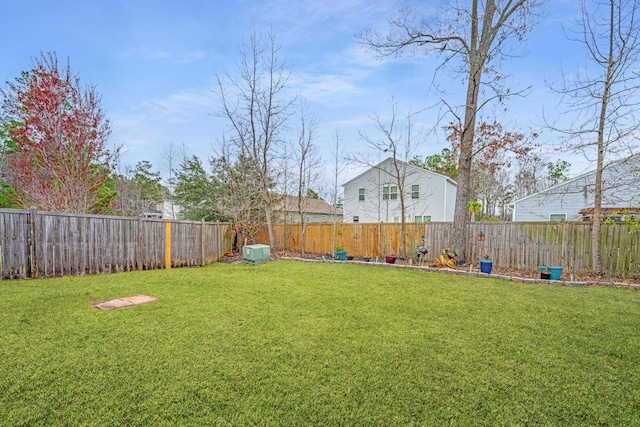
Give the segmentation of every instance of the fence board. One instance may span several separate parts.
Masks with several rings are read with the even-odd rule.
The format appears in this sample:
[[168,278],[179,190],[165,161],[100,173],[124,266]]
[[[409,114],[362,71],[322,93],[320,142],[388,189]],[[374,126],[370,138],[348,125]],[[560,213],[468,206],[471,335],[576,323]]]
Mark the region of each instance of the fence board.
[[[107,273],[143,269],[165,268],[165,220],[95,215],[82,215],[20,210],[0,209],[0,273],[2,278],[48,277]],[[228,236],[229,224],[182,221],[171,221],[172,266],[192,266],[215,262],[231,248]]]
[[[478,222],[468,224],[468,261],[474,263],[488,255],[492,258],[495,266],[518,269],[535,269],[541,265],[562,265],[567,273],[589,273],[592,264],[591,243],[591,222],[569,222],[549,223]],[[343,243],[349,255],[356,257],[381,257],[387,254],[399,255],[400,237],[400,224],[392,223],[370,224],[357,224],[333,223],[308,223],[305,228],[306,252],[331,255],[334,243]],[[640,233],[630,234],[627,226],[623,224],[602,227],[601,246],[604,273],[611,276],[640,278]],[[430,255],[438,255],[442,249],[451,246],[453,223],[429,223],[419,224],[411,223],[406,225],[405,253],[410,256],[422,242],[422,235]],[[300,224],[274,224],[275,251],[300,251]],[[264,229],[259,231],[253,243],[269,244],[268,232]],[[484,232],[485,240],[477,240],[480,232]]]

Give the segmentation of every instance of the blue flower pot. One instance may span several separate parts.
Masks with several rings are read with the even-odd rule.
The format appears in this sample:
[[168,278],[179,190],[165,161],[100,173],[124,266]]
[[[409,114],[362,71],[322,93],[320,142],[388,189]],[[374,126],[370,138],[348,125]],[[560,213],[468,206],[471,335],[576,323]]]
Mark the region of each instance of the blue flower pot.
[[548,268],[551,281],[552,280],[560,280],[561,275],[563,270],[563,267],[559,266],[549,266]]
[[492,270],[492,260],[480,260],[480,271],[483,273],[490,274]]

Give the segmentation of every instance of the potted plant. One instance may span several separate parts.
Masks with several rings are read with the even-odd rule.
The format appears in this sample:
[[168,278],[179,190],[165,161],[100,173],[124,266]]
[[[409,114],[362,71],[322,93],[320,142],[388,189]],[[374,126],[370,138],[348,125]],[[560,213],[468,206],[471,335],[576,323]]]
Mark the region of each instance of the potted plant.
[[480,260],[480,271],[487,274],[490,274],[492,270],[492,260],[490,255],[489,254],[485,254],[483,259]]
[[549,278],[551,280],[560,280],[562,274],[563,268],[562,266],[548,266]]
[[338,243],[334,245],[334,259],[344,261],[342,260],[346,260],[346,252],[345,247],[343,243]]
[[385,258],[385,262],[390,264],[394,264],[397,258],[396,256],[392,255],[386,255]]

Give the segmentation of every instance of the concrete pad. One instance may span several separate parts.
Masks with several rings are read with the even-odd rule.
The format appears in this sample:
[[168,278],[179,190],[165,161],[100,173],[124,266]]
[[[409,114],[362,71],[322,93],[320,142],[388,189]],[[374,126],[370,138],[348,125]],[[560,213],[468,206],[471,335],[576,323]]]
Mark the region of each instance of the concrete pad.
[[121,298],[132,303],[136,305],[154,302],[158,302],[158,298],[153,297],[144,295],[136,295],[138,296],[127,297]]
[[107,311],[125,307],[160,301],[158,298],[142,295],[120,298],[104,301],[99,301],[90,303],[91,306],[98,308],[102,310]]

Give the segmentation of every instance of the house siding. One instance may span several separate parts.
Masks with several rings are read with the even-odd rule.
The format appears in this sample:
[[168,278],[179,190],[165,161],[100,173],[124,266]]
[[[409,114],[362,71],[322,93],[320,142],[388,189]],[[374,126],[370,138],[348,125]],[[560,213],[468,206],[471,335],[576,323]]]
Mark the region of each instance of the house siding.
[[[514,202],[513,221],[549,221],[550,214],[566,214],[567,221],[579,221],[583,217],[578,213],[581,209],[592,207],[594,202],[595,172],[590,172],[553,187],[541,192]],[[613,164],[603,171],[603,198],[602,203],[603,207],[627,207],[637,205],[640,187],[636,170],[640,162],[637,157],[628,162]]]
[[[354,222],[354,216],[362,223],[393,222],[397,219],[400,223],[401,210],[400,193],[397,199],[383,200],[383,187],[396,185],[393,175],[389,172],[392,164],[392,159],[388,159],[343,185],[344,189],[344,222]],[[416,216],[430,216],[432,222],[452,221],[457,187],[455,183],[445,176],[401,162],[406,171],[405,186],[405,221],[414,222]],[[412,185],[419,185],[419,198],[412,199]],[[365,188],[365,201],[359,200],[360,188]]]

